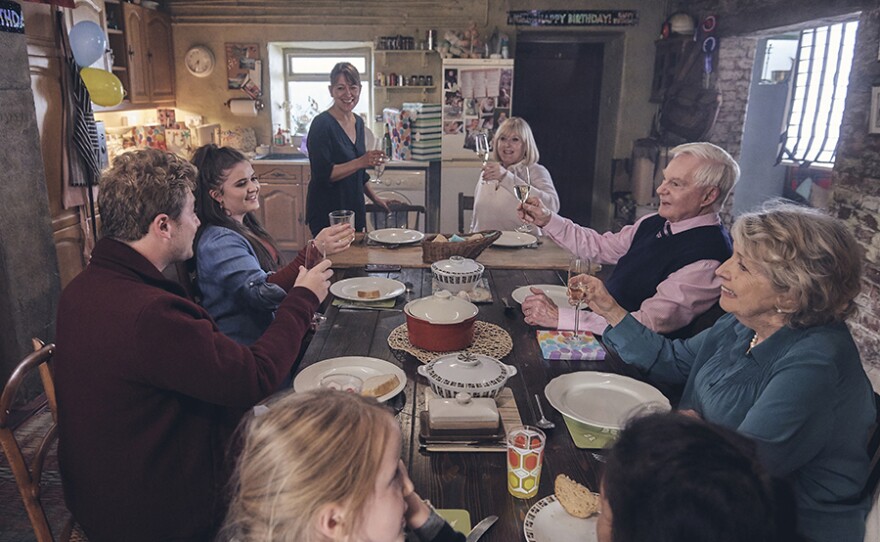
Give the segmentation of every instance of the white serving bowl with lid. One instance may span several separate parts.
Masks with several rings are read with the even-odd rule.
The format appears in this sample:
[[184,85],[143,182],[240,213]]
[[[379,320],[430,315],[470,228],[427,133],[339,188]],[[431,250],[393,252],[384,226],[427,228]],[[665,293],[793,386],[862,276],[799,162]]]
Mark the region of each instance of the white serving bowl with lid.
[[479,310],[473,303],[454,296],[449,292],[442,290],[430,296],[410,301],[404,308],[407,324],[407,333],[411,344],[429,351],[446,352],[466,349],[473,342],[475,321]]
[[441,287],[455,294],[462,291],[469,291],[473,289],[481,279],[484,270],[484,266],[474,260],[455,255],[447,259],[434,262],[431,266],[432,277],[438,282]]
[[509,378],[518,373],[516,367],[505,364],[490,356],[468,352],[459,352],[438,357],[430,363],[418,367],[417,372],[427,378],[433,391],[439,396],[445,398],[453,398],[459,393],[466,393],[475,398],[486,397],[495,399],[502,390]]

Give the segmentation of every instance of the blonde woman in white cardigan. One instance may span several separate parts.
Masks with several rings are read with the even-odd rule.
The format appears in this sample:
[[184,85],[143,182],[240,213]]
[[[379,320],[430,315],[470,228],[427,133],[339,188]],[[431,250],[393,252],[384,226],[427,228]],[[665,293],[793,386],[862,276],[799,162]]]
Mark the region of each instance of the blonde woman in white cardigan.
[[531,184],[530,196],[538,197],[543,205],[554,212],[558,212],[560,204],[550,173],[544,166],[538,164],[539,154],[531,129],[526,121],[518,117],[509,117],[497,130],[493,140],[493,159],[482,168],[480,180],[476,185],[473,215],[470,231],[477,231],[495,229],[508,231],[517,229],[523,223],[516,212],[520,201],[515,193],[514,185]]

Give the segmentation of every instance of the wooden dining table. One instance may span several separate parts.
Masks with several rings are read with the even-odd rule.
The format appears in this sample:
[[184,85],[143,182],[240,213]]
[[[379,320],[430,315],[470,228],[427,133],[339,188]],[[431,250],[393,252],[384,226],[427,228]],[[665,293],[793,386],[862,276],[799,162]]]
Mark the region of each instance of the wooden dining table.
[[[410,354],[390,349],[387,338],[392,331],[406,321],[403,311],[347,310],[328,305],[325,313],[326,319],[316,332],[304,354],[299,370],[326,359],[342,356],[367,356],[386,360],[402,368],[408,378],[402,395],[388,401],[399,410],[397,415],[403,430],[403,458],[418,493],[439,509],[464,509],[469,512],[473,525],[488,515],[497,515],[500,520],[481,538],[481,542],[506,542],[524,540],[523,523],[530,506],[554,492],[553,483],[557,474],[565,474],[598,492],[603,463],[589,450],[576,448],[561,415],[545,401],[544,388],[553,377],[575,371],[606,371],[636,376],[635,370],[609,355],[604,361],[574,361],[544,360],[536,337],[536,328],[525,323],[519,306],[511,298],[511,292],[518,287],[530,284],[563,284],[565,273],[550,269],[490,269],[486,271],[493,299],[491,303],[479,305],[478,319],[498,325],[509,333],[514,349],[501,361],[516,367],[519,371],[506,382],[513,393],[523,423],[533,425],[539,417],[534,396],[540,395],[547,416],[557,427],[548,431],[539,490],[533,499],[522,500],[511,496],[507,489],[506,454],[501,452],[426,452],[419,447],[420,414],[425,408],[425,391],[428,381],[416,372],[421,362]],[[408,298],[414,299],[431,294],[432,283],[430,270],[405,266],[400,272],[372,273],[368,276],[384,276],[412,284],[412,292],[397,299],[395,309],[402,309]],[[337,270],[336,279],[367,276],[362,265]],[[501,297],[511,301],[514,310],[505,310]]]
[[[487,268],[494,269],[547,269],[566,270],[572,257],[570,253],[546,237],[542,237],[533,247],[519,247],[515,248],[491,246],[488,247],[475,259]],[[366,264],[393,265],[409,268],[419,268],[430,267],[430,263],[422,262],[422,249],[420,243],[397,245],[384,245],[367,241],[362,234],[358,234],[354,243],[346,250],[331,257],[334,268],[362,267]]]

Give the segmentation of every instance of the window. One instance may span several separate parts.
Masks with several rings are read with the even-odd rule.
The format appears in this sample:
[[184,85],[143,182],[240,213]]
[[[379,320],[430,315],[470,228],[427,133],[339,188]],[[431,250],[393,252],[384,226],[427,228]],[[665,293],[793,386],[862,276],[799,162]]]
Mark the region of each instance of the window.
[[340,62],[349,62],[357,68],[361,76],[362,88],[359,101],[354,111],[357,114],[363,114],[368,119],[372,117],[371,84],[371,49],[366,47],[335,49],[330,45],[325,48],[320,49],[302,48],[284,48],[283,53],[285,65],[285,100],[290,113],[287,119],[288,127],[293,133],[304,134],[314,116],[328,108],[333,103],[328,92],[329,78],[333,67]]
[[784,145],[779,158],[801,164],[830,165],[834,163],[837,143],[839,138],[850,71],[852,64],[858,21],[852,21],[803,30],[799,40],[788,123],[783,137]]

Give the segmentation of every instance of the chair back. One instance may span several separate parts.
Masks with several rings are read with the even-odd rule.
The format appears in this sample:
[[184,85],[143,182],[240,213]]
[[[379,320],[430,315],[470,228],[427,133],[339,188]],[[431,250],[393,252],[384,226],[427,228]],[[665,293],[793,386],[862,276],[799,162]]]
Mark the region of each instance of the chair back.
[[385,209],[375,204],[367,204],[366,206],[368,231],[389,228],[399,228],[419,230],[426,212],[425,206],[415,205],[393,201],[388,203],[391,212],[386,212]]
[[[459,191],[458,196],[458,233],[470,233],[466,230],[465,221],[465,211],[473,211],[474,207],[474,196],[467,196],[463,193]],[[466,229],[470,230],[469,224]]]
[[[40,499],[41,495],[41,479],[46,458],[58,436],[57,419],[57,408],[53,375],[50,363],[55,351],[55,344],[44,345],[39,339],[32,339],[35,351],[27,356],[13,371],[0,396],[0,444],[10,466],[38,542],[55,542],[48,520]],[[19,388],[35,369],[39,372],[45,394],[45,403],[34,409],[23,420],[13,408]],[[30,458],[26,456],[16,436],[16,430],[26,425],[28,420],[43,412],[46,405],[50,408],[52,420]],[[73,520],[69,517],[59,540],[70,540],[73,527]]]

